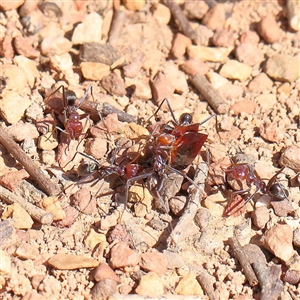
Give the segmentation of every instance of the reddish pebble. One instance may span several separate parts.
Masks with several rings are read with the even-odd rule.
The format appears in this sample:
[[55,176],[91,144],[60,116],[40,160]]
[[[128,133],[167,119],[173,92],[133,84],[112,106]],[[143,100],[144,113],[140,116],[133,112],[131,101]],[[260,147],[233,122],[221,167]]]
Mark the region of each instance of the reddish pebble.
[[253,31],[250,31],[250,30],[242,34],[240,39],[241,41],[241,43],[249,43],[255,45],[257,45],[259,43],[259,39],[260,39],[257,33]]
[[242,112],[244,112],[250,114],[254,113],[255,109],[256,109],[257,105],[255,102],[248,100],[242,100],[233,104],[231,108],[234,112],[235,115],[239,114]]
[[14,51],[14,49],[12,45],[12,40],[11,36],[5,35],[2,41],[1,40],[0,49],[0,56],[3,56],[5,58],[13,58],[15,54]]
[[279,163],[281,166],[285,166],[290,168],[294,170],[295,172],[299,172],[300,170],[300,158],[299,160],[300,154],[300,147],[295,145],[293,145],[284,149],[284,150],[279,161]]
[[171,52],[175,58],[181,58],[185,54],[186,50],[187,47],[192,44],[192,43],[191,39],[190,39],[184,35],[179,33],[177,33],[174,39],[173,44],[171,51]]
[[263,54],[259,48],[258,49],[257,45],[249,43],[240,43],[242,44],[238,45],[235,51],[235,54],[238,60],[251,66],[253,66],[260,63],[264,58]]
[[65,214],[66,216],[64,220],[54,222],[54,226],[55,225],[62,228],[63,227],[68,227],[72,225],[76,220],[79,214],[78,210],[73,207],[69,206],[68,205],[65,209],[64,207]]
[[15,37],[13,42],[17,53],[20,55],[22,55],[28,58],[35,58],[39,57],[40,53],[40,52],[33,48],[31,43],[29,39],[21,36],[16,36],[18,37]]
[[107,239],[108,243],[111,243],[117,240],[120,241],[121,241],[129,245],[132,243],[130,234],[128,232],[124,226],[120,224],[117,224],[115,227],[110,230],[107,234]]
[[208,72],[209,68],[207,64],[206,65],[204,61],[194,59],[190,59],[181,65],[181,69],[187,74],[193,77],[194,76],[198,74],[203,75],[204,75]]
[[233,46],[234,44],[234,34],[232,30],[224,29],[218,28],[220,29],[217,29],[212,38],[212,40],[213,44],[217,47],[226,47]]
[[251,217],[255,226],[260,229],[263,229],[266,225],[266,224],[269,220],[270,219],[269,212],[268,208],[265,206],[260,206],[262,207],[258,207],[252,212]]
[[284,136],[285,135],[281,132],[276,123],[264,123],[260,125],[259,132],[262,138],[270,142],[279,142]]
[[98,267],[94,269],[93,274],[94,280],[98,282],[102,280],[109,279],[116,281],[117,283],[121,283],[121,280],[115,273],[106,263],[103,263],[98,266]]
[[300,271],[294,270],[288,270],[283,276],[283,282],[288,282],[289,284],[296,285],[300,283]]
[[277,42],[280,38],[281,34],[280,29],[274,17],[270,15],[265,16],[267,17],[263,17],[259,23],[257,28],[260,35],[267,43],[273,43]]
[[120,268],[128,266],[135,266],[139,264],[141,260],[141,258],[139,254],[135,251],[131,249],[130,248],[127,244],[123,242],[120,242],[115,245],[112,248],[110,253],[111,255],[110,263],[113,268]]
[[20,184],[23,179],[29,178],[29,175],[24,168],[20,170],[16,171],[11,171],[8,173],[0,177],[0,185],[10,190],[10,191],[14,191]]
[[209,7],[206,3],[205,1],[186,1],[184,4],[184,12],[189,19],[202,19],[209,9]]
[[87,154],[91,155],[96,159],[101,159],[106,154],[107,150],[107,140],[102,138],[92,138],[94,139],[89,139],[86,144],[85,149]]
[[282,199],[284,200],[276,201],[271,201],[270,203],[274,210],[275,215],[279,216],[280,217],[286,217],[290,214],[295,210],[290,200],[286,199]]
[[206,26],[212,30],[215,30],[224,26],[226,18],[224,5],[222,4],[216,4],[215,6],[207,12],[202,20],[202,24]]
[[152,83],[153,90],[152,91],[153,95],[153,99],[158,105],[164,98],[168,98],[169,99],[173,97],[173,94],[175,90],[174,86],[172,84],[167,78],[163,72],[158,72],[155,76]]
[[156,273],[160,276],[161,276],[165,273],[166,273],[168,267],[168,263],[167,259],[164,255],[164,254],[157,252],[148,252],[141,255],[141,260],[140,267],[145,270],[148,271],[152,271]]
[[113,95],[122,96],[126,95],[126,91],[125,87],[124,80],[116,74],[115,73],[111,73],[108,75],[103,77],[102,81],[101,79],[101,84],[104,89],[109,93]]
[[71,196],[71,205],[78,209],[81,212],[88,215],[92,215],[96,210],[96,199],[91,193],[89,189],[90,188],[83,188],[81,189]]

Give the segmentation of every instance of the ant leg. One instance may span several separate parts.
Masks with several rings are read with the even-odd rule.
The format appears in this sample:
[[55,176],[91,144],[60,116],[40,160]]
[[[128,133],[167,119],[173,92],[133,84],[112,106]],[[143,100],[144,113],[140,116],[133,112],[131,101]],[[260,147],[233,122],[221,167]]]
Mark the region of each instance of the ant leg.
[[166,98],[164,98],[159,105],[157,109],[154,113],[154,114],[149,117],[146,123],[148,123],[152,117],[156,115],[161,108],[164,103],[165,102],[166,102],[170,112],[175,123],[178,124],[178,121],[175,116],[168,99]]
[[77,105],[77,109],[79,109],[87,97],[88,93],[91,91],[92,98],[94,99],[92,92],[92,85],[89,85],[86,91],[83,96],[79,102],[78,107]]

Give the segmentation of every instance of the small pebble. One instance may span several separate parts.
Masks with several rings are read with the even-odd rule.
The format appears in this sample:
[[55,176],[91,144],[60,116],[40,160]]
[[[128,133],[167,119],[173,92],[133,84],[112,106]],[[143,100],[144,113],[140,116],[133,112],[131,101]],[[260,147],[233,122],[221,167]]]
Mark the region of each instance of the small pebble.
[[270,251],[277,257],[283,261],[288,262],[292,257],[295,253],[295,252],[292,245],[293,236],[293,232],[290,226],[286,224],[277,224],[272,227],[272,228],[265,232],[262,238],[262,243],[264,247]]
[[34,222],[33,221],[31,217],[18,203],[13,203],[15,204],[10,205],[5,208],[3,213],[2,215],[2,219],[5,220],[9,218],[12,218],[14,225],[15,228],[23,229],[27,229],[31,228]]
[[187,51],[189,58],[201,60],[205,61],[218,62],[224,62],[232,50],[232,48],[225,48],[221,47],[217,48],[207,47],[202,46],[190,45],[187,49]]
[[216,4],[215,6],[208,11],[205,15],[202,20],[202,24],[206,26],[212,30],[215,30],[219,28],[223,28],[224,25],[226,20],[225,9],[224,5],[222,4]]
[[249,43],[255,45],[257,45],[258,44],[260,39],[258,35],[255,31],[251,31],[249,30],[242,34],[240,39],[241,41],[241,43]]
[[225,28],[220,28],[218,29],[217,29],[212,38],[212,43],[217,47],[225,47],[234,46],[234,34],[232,30],[224,29]]
[[213,35],[214,34],[212,30],[207,27],[203,25],[199,25],[195,28],[194,29],[194,36],[195,34],[194,40],[195,44],[199,46],[206,46],[210,45],[210,41]]
[[233,111],[235,115],[237,115],[243,112],[250,114],[254,113],[257,107],[257,104],[254,102],[250,100],[242,100],[233,104],[231,108]]
[[209,7],[205,1],[186,1],[184,4],[184,12],[186,16],[190,19],[197,19],[201,20],[209,10]]
[[28,59],[27,57],[23,56],[19,55],[21,56],[16,56],[14,59],[15,64],[20,68],[23,70],[27,77],[27,81],[30,87],[33,88],[35,83],[38,78],[39,80],[40,75],[36,65],[35,61]]
[[11,259],[7,252],[1,249],[0,250],[0,273],[3,274],[10,274],[11,272]]
[[180,216],[183,212],[187,201],[187,197],[185,196],[175,196],[170,199],[169,202],[170,209],[173,214],[177,216]]
[[289,97],[291,93],[291,85],[287,82],[286,82],[282,84],[277,88],[277,93],[280,94],[282,94],[286,96],[284,97]]
[[62,228],[65,227],[70,227],[78,218],[79,213],[77,209],[71,206],[67,206],[62,212],[58,211],[61,216],[63,212],[65,217],[60,220],[55,222],[55,225]]
[[146,2],[145,0],[134,0],[136,1],[128,0],[122,0],[123,5],[129,10],[136,11],[141,9],[145,6]]
[[13,138],[16,142],[20,142],[25,140],[23,139],[37,139],[39,136],[39,134],[36,128],[33,124],[29,123],[25,123],[21,121],[17,123],[12,125],[13,126],[8,127],[7,131]]
[[86,16],[82,22],[75,27],[71,40],[73,44],[82,44],[92,42],[100,43],[101,42],[102,32],[102,25],[103,21],[101,16],[97,13],[96,12],[92,12],[92,13],[86,15]]
[[179,280],[175,289],[176,294],[181,295],[199,295],[204,296],[204,295],[203,291],[194,274],[188,274]]
[[236,79],[243,82],[244,81],[250,77],[252,72],[252,68],[249,65],[241,63],[235,60],[228,60],[222,67],[219,74],[224,77],[230,79]]
[[[271,91],[273,85],[273,81],[264,73],[263,72],[258,75],[252,80],[250,82],[248,86],[249,90],[249,91],[253,92],[262,93],[267,90],[267,91]],[[272,105],[274,105],[273,103]]]
[[300,229],[298,228],[296,228],[293,233],[293,243],[296,247],[300,247]]
[[182,58],[184,55],[188,46],[190,46],[192,43],[191,39],[180,33],[177,33],[174,38],[172,47],[171,51],[172,55],[176,58]]
[[95,284],[91,291],[92,298],[93,300],[97,300],[108,299],[109,297],[117,292],[117,283],[115,280],[109,279],[105,279],[100,281]]
[[292,285],[296,285],[300,283],[300,271],[294,270],[287,270],[285,274],[284,274],[282,279],[284,283],[285,282],[286,282]]
[[252,212],[251,216],[253,223],[257,228],[261,229],[265,228],[266,225],[270,218],[269,211],[266,206],[262,206],[258,207]]
[[73,270],[83,268],[92,268],[97,267],[99,263],[96,259],[89,257],[81,255],[66,254],[60,253],[62,254],[57,254],[51,257],[48,261],[49,264],[56,269],[61,270]]
[[281,81],[288,82],[292,82],[296,80],[300,77],[300,73],[299,62],[298,58],[289,55],[277,54],[272,57],[268,59],[264,67],[264,70],[267,75],[276,80]]
[[175,89],[172,83],[166,76],[163,72],[158,72],[155,76],[152,82],[153,89],[152,90],[153,96],[153,100],[158,104],[165,98],[169,99],[173,97],[173,92],[174,94]]
[[85,150],[87,154],[92,155],[95,159],[99,159],[103,158],[107,151],[107,140],[103,138],[94,138],[88,140],[85,146]]
[[121,283],[121,280],[116,274],[106,263],[101,263],[93,272],[93,276],[95,281],[98,282],[102,280],[109,279],[113,280],[118,283]]
[[238,60],[239,61],[248,65],[253,66],[258,64],[262,62],[264,58],[262,51],[257,47],[257,45],[249,43],[241,43],[241,44],[237,46],[235,50],[235,54]]
[[49,132],[45,134],[40,136],[38,139],[38,148],[42,150],[47,150],[47,151],[55,149],[58,145],[58,142],[54,137],[52,132]]
[[90,188],[81,188],[80,190],[75,193],[76,194],[71,195],[70,200],[71,205],[75,207],[77,209],[82,213],[89,215],[93,215],[96,211],[96,199],[91,193],[89,189]]
[[25,169],[20,169],[22,170],[17,170],[15,171],[13,170],[4,175],[0,177],[0,182],[2,186],[10,190],[10,191],[14,191],[20,184],[23,179],[29,178],[29,175]]
[[70,51],[72,47],[72,42],[64,37],[60,36],[56,37],[47,37],[43,39],[40,45],[41,52],[44,56],[57,55],[61,55]]
[[164,255],[164,254],[154,251],[153,252],[149,252],[141,254],[141,259],[140,266],[141,268],[147,271],[152,271],[161,276],[166,273],[166,272],[168,268],[168,263],[167,259]]
[[80,67],[83,77],[88,80],[102,80],[104,76],[106,76],[110,74],[110,67],[107,65],[102,63],[90,62],[82,62],[80,65]]
[[26,243],[23,242],[16,250],[15,255],[22,259],[26,259],[35,260],[39,258],[39,251],[37,247],[33,245]]
[[190,59],[186,61],[181,65],[181,69],[188,75],[192,76],[192,77],[198,74],[202,75],[206,75],[206,74],[209,70],[209,68],[207,64],[206,64],[201,60],[194,59]]
[[[22,93],[27,86],[27,77],[23,70],[17,66],[8,64],[5,64],[1,66],[1,75],[5,80],[5,88],[10,91],[6,93],[8,95],[14,91],[17,92]],[[17,97],[19,98],[18,101],[18,105],[14,107],[14,109],[18,107],[23,101],[19,99],[21,98],[20,96],[16,94],[12,94],[12,98]],[[3,100],[5,99],[5,95],[3,95]],[[28,98],[23,97],[26,99]]]
[[292,29],[296,31],[299,31],[300,29],[300,3],[299,1],[291,0],[287,0],[286,3],[287,12],[288,16],[289,24]]
[[20,7],[25,1],[26,0],[16,0],[12,1],[1,1],[0,4],[0,9],[4,11],[8,11],[16,9]]
[[281,32],[277,22],[276,22],[275,18],[271,15],[267,15],[267,16],[262,18],[257,27],[258,32],[263,39],[268,43],[273,43],[278,42],[281,36]]
[[294,211],[295,209],[292,204],[290,200],[286,199],[282,199],[284,200],[276,201],[271,201],[270,203],[272,207],[274,210],[275,215],[279,216],[280,217],[286,217]]
[[40,155],[41,161],[45,164],[49,166],[55,165],[56,163],[56,154],[54,150],[43,150],[45,151],[41,151]]
[[279,128],[277,123],[273,123],[265,122],[260,125],[259,130],[260,135],[263,139],[268,141],[271,142],[279,142],[283,139],[284,135]]
[[295,145],[293,145],[284,149],[282,153],[280,158],[279,163],[281,166],[285,166],[290,168],[294,170],[295,172],[299,172],[300,170],[300,159],[299,161],[300,153],[300,147]]
[[103,77],[101,81],[101,84],[104,89],[109,93],[113,95],[120,96],[125,96],[127,92],[125,87],[124,80],[116,74],[114,73],[110,73],[110,74]]
[[135,266],[139,264],[141,260],[141,258],[139,254],[135,251],[131,249],[130,248],[127,243],[122,242],[120,242],[113,246],[111,250],[111,254],[110,263],[113,268],[120,268],[128,266]]
[[106,240],[106,236],[104,234],[95,232],[95,230],[91,228],[87,236],[85,237],[84,242],[84,243],[89,249],[94,250],[94,249],[99,243],[107,241]]
[[255,101],[258,103],[262,110],[263,111],[272,110],[277,103],[277,98],[275,94],[264,94],[266,93],[259,95],[256,98],[255,96]]
[[[0,55],[5,58],[10,59],[14,57],[15,56],[15,52],[12,43],[13,40],[11,36],[5,35],[1,42],[0,43]],[[4,32],[4,27],[3,29],[0,29],[1,30]]]
[[135,291],[138,295],[152,297],[160,296],[164,294],[164,287],[162,282],[160,278],[157,274],[153,272],[150,272],[145,275],[142,276],[138,285]]
[[159,24],[163,25],[167,25],[170,21],[171,17],[171,13],[169,8],[166,6],[162,4],[158,3],[155,7],[155,9],[153,13],[153,17]]
[[21,36],[18,36],[14,38],[13,42],[15,49],[18,54],[28,58],[35,58],[39,57],[40,53],[40,52],[32,47],[31,41],[29,38],[25,38]]

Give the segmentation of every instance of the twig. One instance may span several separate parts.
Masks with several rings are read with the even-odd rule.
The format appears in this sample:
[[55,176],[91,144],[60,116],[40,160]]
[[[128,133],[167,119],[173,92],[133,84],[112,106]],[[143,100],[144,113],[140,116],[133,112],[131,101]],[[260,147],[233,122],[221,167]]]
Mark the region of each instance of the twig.
[[107,42],[112,45],[114,46],[116,45],[120,35],[121,34],[125,19],[125,13],[124,11],[116,10],[114,12],[113,18],[110,29],[109,34],[108,40]]
[[180,26],[183,33],[192,40],[196,42],[197,36],[195,32],[190,25],[188,20],[184,14],[180,6],[173,0],[164,0],[165,5],[169,8],[173,16],[178,23],[179,27]]
[[193,77],[188,78],[191,82],[199,92],[203,95],[206,100],[218,114],[223,114],[228,112],[229,108],[229,106],[219,94],[212,86],[207,79],[202,75],[198,74]]
[[213,279],[203,268],[201,269],[199,274],[196,278],[199,283],[204,291],[206,293],[210,300],[218,300],[218,298],[215,292],[214,293],[213,283]]
[[55,196],[62,192],[59,186],[52,182],[49,177],[46,176],[39,167],[39,166],[32,161],[20,147],[6,131],[0,126],[0,142],[16,160],[18,160],[30,175],[36,181],[39,186],[47,195],[51,196]]
[[233,237],[228,240],[230,245],[234,252],[234,256],[238,259],[245,274],[245,275],[251,286],[254,286],[258,284],[258,280],[252,268],[249,260],[247,255],[243,250],[238,240],[234,235]]
[[18,196],[17,196],[2,186],[0,189],[0,198],[6,202],[10,204],[17,203],[28,212],[31,217],[36,220],[42,224],[51,224],[53,221],[53,214],[49,213],[42,209],[28,202],[24,199]]
[[256,274],[260,285],[262,289],[260,299],[263,300],[277,300],[284,288],[284,286],[282,282],[279,277],[281,272],[281,267],[279,266],[273,265],[269,268],[265,263],[261,263],[261,261],[255,261],[252,265],[254,270]]
[[[102,116],[106,116],[110,114],[115,113],[118,115],[118,119],[121,121],[130,123],[131,122],[135,122],[135,124],[138,120],[138,118],[134,116],[128,114],[116,108],[105,102],[101,103],[94,102],[87,100],[85,100],[82,104],[80,108],[83,110],[92,114],[99,114]],[[76,105],[78,105],[80,100],[76,100]]]
[[204,189],[204,185],[207,175],[208,169],[207,164],[201,162],[198,166],[197,171],[195,175],[194,181],[198,184],[198,188],[193,190],[190,196],[188,201],[188,205],[183,214],[180,218],[176,226],[172,231],[167,241],[169,247],[176,245],[181,241],[187,238],[190,234],[189,227],[190,229],[197,211],[200,205],[200,203]]

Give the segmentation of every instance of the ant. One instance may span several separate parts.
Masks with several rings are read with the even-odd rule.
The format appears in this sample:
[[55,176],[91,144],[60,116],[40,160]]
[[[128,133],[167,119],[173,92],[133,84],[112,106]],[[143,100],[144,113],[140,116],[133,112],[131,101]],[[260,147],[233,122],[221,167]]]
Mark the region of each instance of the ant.
[[83,117],[87,115],[80,115],[77,111],[81,106],[86,98],[89,92],[92,94],[92,86],[90,85],[83,96],[79,101],[79,103],[76,107],[75,105],[77,98],[76,93],[71,90],[66,90],[64,86],[62,85],[49,95],[45,101],[46,105],[53,97],[52,97],[58,90],[62,89],[63,110],[64,118],[63,124],[64,126],[64,130],[58,127],[57,128],[61,131],[66,133],[69,137],[68,142],[71,140],[79,140],[80,136],[85,135],[82,134],[83,130],[83,123],[79,120]]
[[241,206],[239,201],[234,205],[229,204],[225,211],[225,215],[230,215],[236,212],[250,202],[258,192],[269,195],[272,199],[277,200],[281,200],[288,199],[288,191],[277,181],[277,176],[283,171],[284,167],[277,171],[275,175],[269,180],[267,184],[255,175],[253,170],[248,163],[241,163],[239,164],[234,164],[227,168],[225,171],[226,180],[227,182],[233,179],[240,182],[245,181],[249,189],[243,189],[234,191],[233,193],[238,195],[246,193],[250,191],[252,184],[257,188],[254,193],[247,198]]

